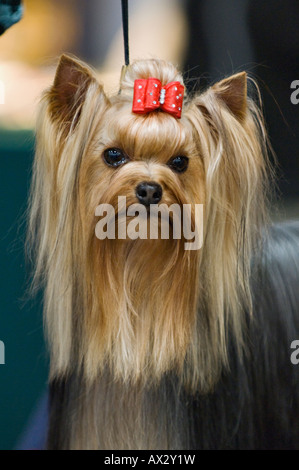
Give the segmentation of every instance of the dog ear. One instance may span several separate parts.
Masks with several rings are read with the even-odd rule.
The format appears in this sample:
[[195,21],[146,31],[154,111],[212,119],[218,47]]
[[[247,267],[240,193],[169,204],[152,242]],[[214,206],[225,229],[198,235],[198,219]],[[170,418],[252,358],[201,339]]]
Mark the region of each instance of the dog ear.
[[219,100],[220,99],[226,105],[231,112],[239,121],[243,120],[246,114],[247,102],[247,76],[246,72],[241,72],[225,79],[215,84],[211,88]]
[[50,109],[51,119],[58,121],[63,121],[69,128],[72,123],[74,124],[78,122],[82,105],[88,88],[92,82],[96,82],[96,79],[91,69],[80,61],[64,54],[60,58],[56,71],[54,82],[49,94]]

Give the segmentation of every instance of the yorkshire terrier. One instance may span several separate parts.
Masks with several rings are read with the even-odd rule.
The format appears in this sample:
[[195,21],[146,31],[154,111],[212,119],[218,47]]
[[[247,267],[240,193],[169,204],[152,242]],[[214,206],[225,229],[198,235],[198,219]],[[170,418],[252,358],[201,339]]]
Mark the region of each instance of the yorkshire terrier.
[[[50,351],[50,409],[47,449],[299,449],[299,366],[291,359],[299,334],[299,225],[295,223],[271,226],[268,219],[268,202],[273,172],[262,115],[255,101],[247,96],[247,76],[244,71],[225,79],[198,94],[188,97],[181,74],[169,63],[159,60],[138,61],[127,67],[122,75],[119,93],[108,98],[92,69],[77,59],[64,55],[60,59],[53,85],[43,96],[38,121],[28,237],[35,254],[34,284],[43,286],[45,327]],[[187,249],[185,231],[174,237],[174,226],[179,216],[168,215],[169,238],[160,235],[165,218],[158,216],[158,237],[132,236],[132,232],[119,233],[133,222],[136,206],[145,209],[144,228],[149,228],[151,209],[162,205],[182,208],[188,205],[191,233],[201,233],[202,241],[195,249]],[[115,219],[111,236],[96,232],[110,208]],[[202,207],[201,217],[196,216],[196,207]]]

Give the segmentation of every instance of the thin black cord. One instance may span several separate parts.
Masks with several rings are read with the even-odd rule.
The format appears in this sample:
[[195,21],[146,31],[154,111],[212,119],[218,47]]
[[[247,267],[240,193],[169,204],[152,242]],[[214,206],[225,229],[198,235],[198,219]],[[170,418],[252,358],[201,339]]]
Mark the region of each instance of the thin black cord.
[[123,29],[124,49],[125,65],[128,66],[129,64],[129,34],[128,13],[128,0],[122,0],[122,19]]

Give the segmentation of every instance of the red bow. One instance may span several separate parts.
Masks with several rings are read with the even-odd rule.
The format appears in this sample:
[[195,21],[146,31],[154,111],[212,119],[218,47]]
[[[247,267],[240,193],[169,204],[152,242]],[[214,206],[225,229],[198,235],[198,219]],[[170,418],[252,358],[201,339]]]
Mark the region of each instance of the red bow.
[[163,87],[159,79],[153,78],[146,79],[136,79],[134,83],[134,94],[132,112],[139,114],[144,114],[155,110],[160,109],[172,115],[177,118],[181,118],[181,113],[183,102],[184,87],[179,81],[171,82]]

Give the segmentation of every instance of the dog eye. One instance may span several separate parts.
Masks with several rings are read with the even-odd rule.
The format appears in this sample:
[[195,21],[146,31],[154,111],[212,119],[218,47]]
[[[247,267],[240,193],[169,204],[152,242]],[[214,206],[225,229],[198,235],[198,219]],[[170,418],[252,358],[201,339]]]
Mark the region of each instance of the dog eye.
[[127,162],[128,158],[122,150],[117,148],[109,148],[104,151],[103,157],[106,164],[113,167],[117,167]]
[[186,171],[188,167],[189,160],[187,157],[183,156],[176,156],[169,161],[168,164],[169,167],[176,172],[181,173]]

